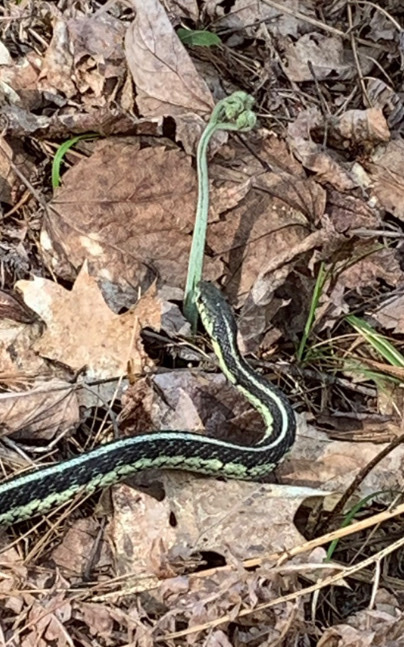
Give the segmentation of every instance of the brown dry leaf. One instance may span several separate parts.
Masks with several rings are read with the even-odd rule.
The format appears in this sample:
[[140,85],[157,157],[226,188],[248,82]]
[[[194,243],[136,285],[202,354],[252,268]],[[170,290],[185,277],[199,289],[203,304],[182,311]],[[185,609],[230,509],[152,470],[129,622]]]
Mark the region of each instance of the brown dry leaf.
[[127,372],[128,362],[134,374],[140,374],[147,360],[140,338],[141,328],[148,325],[159,330],[160,322],[160,305],[155,298],[153,289],[139,300],[131,310],[121,315],[117,315],[108,308],[94,278],[90,277],[84,264],[71,291],[51,281],[37,277],[32,281],[19,281],[16,286],[23,294],[24,299],[46,323],[47,329],[34,345],[35,350],[45,357],[62,363],[77,371],[86,367],[88,376],[94,379],[117,377]]
[[17,384],[22,384],[29,383],[33,379],[37,379],[49,377],[51,373],[45,361],[36,354],[32,349],[32,345],[39,333],[40,329],[40,325],[36,322],[31,325],[21,323],[17,323],[7,320],[0,320],[0,358],[1,370],[0,377],[3,383],[9,384],[10,388]]
[[379,108],[387,118],[388,125],[392,129],[398,127],[404,117],[404,104],[401,96],[382,79],[373,78],[368,81],[367,88],[367,92],[371,105],[376,108]]
[[[110,605],[110,613],[115,625],[117,624],[122,627],[127,628],[127,634],[131,645],[142,647],[155,647],[156,643],[155,625],[150,622],[150,616],[142,605],[138,595],[135,601],[129,607],[125,604],[125,608],[119,608],[117,604]],[[114,626],[114,636],[116,636],[116,630]],[[136,640],[135,642],[131,639],[135,636]],[[152,601],[152,608],[156,608]]]
[[0,422],[2,430],[1,435],[9,435],[18,431],[21,438],[43,438],[48,439],[76,427],[80,419],[80,414],[76,391],[72,385],[61,380],[54,379],[50,381],[41,383],[37,380],[31,389],[21,390],[4,393],[0,393]]
[[[278,2],[252,2],[248,0],[234,0],[229,12],[220,0],[210,0],[206,5],[206,10],[212,21],[219,23],[221,29],[228,28],[230,32],[243,31],[255,38],[257,34],[257,25],[264,24],[263,39],[267,38],[268,32],[275,37],[291,35],[295,39],[301,30],[307,31],[307,23],[295,16],[297,5],[301,14],[316,18],[315,8],[309,3],[302,3],[295,0],[278,0]],[[283,11],[284,7],[290,11]]]
[[324,213],[327,198],[325,190],[316,181],[311,178],[303,177],[301,172],[294,174],[283,171],[274,173],[268,172],[257,177],[253,181],[253,187],[261,190],[282,201],[297,212],[301,212],[310,220],[316,222],[320,220]]
[[21,142],[12,138],[8,138],[0,137],[0,176],[1,180],[0,187],[0,201],[9,205],[13,205],[21,198],[21,180],[14,171],[13,165],[17,166],[19,171],[28,177],[32,174],[35,168],[31,158],[23,147]]
[[122,398],[123,410],[121,416],[121,428],[129,435],[155,429],[187,429],[195,431],[205,430],[207,434],[224,439],[231,438],[244,444],[258,439],[262,433],[262,420],[260,416],[222,374],[214,375],[184,370],[155,375],[152,381],[143,379],[128,387]]
[[[235,630],[232,634],[232,644],[239,646],[254,643],[256,638],[265,634],[265,645],[277,645],[279,639],[290,626],[290,619],[295,620],[298,626],[304,621],[304,605],[302,596],[297,602],[277,604],[276,609],[254,610],[254,617],[240,619],[240,611],[253,609],[262,601],[268,602],[282,596],[285,591],[297,591],[300,586],[296,575],[291,574],[284,576],[275,573],[268,568],[247,572],[242,568],[242,563],[232,560],[233,572],[219,571],[208,573],[202,577],[182,578],[173,578],[161,583],[157,590],[152,593],[159,603],[169,608],[159,622],[159,627],[166,635],[176,628],[181,621],[192,631],[200,624],[207,624],[208,628],[216,619],[235,622]],[[209,639],[202,642],[198,641],[198,645],[209,645]],[[196,635],[191,633],[188,637],[196,639]]]
[[[404,280],[404,273],[401,268],[396,250],[392,248],[378,249],[373,242],[356,242],[354,247],[347,247],[346,254],[350,254],[352,263],[347,262],[347,267],[339,273],[336,281],[331,288],[328,284],[323,291],[320,301],[320,305],[316,313],[315,319],[318,330],[332,326],[341,314],[348,314],[349,308],[345,298],[347,291],[353,290],[359,294],[364,290],[378,288],[382,281],[393,287],[402,284]],[[343,229],[344,225],[349,226],[348,222],[350,211],[346,212],[338,206],[336,211],[332,210],[335,224]],[[357,217],[353,215],[352,222],[354,226],[367,219],[366,209],[362,210],[363,217],[361,217],[360,202]],[[347,197],[340,202],[342,208],[347,199],[349,210],[356,204],[352,201]],[[324,249],[320,256],[324,259]],[[359,260],[354,261],[354,254]]]
[[313,81],[313,74],[308,65],[308,61],[312,64],[315,76],[319,81],[325,79],[331,74],[336,72],[339,77],[346,78],[352,75],[353,71],[353,67],[351,63],[347,63],[344,59],[344,49],[342,39],[335,37],[313,32],[302,36],[295,42],[285,40],[283,53],[287,63],[284,68],[286,74],[292,82],[298,82]]
[[37,87],[41,61],[36,52],[27,52],[26,56],[13,60],[11,57],[7,62],[3,62],[0,67],[0,82],[2,85],[2,103],[3,101],[3,91],[8,102],[15,103],[21,108],[26,108],[34,107],[39,95]]
[[[178,473],[165,472],[162,476],[166,495],[163,501],[158,501],[154,498],[123,485],[115,487],[113,491],[114,515],[109,527],[109,533],[114,547],[117,575],[129,574],[152,578],[163,578],[175,575],[176,569],[175,564],[199,561],[198,552],[213,551],[230,559],[242,559],[268,551],[281,551],[292,547],[301,542],[302,538],[293,524],[294,515],[306,497],[326,495],[324,490],[232,481],[225,482]],[[146,585],[143,579],[141,585]]]
[[77,88],[75,83],[74,66],[74,59],[70,43],[69,34],[65,20],[61,17],[55,8],[53,12],[55,15],[53,23],[53,30],[51,42],[45,54],[41,69],[38,86],[41,90],[56,93],[61,93],[70,99],[77,94]]
[[[232,140],[227,146],[222,147],[220,154],[224,161],[220,164],[213,160],[209,166],[209,175],[214,184],[212,192],[211,207],[210,211],[212,220],[216,216],[224,213],[239,203],[241,198],[245,197],[248,188],[252,187],[282,201],[297,212],[302,212],[307,220],[318,221],[323,216],[326,200],[326,193],[322,187],[306,174],[301,165],[290,152],[286,143],[277,136],[262,128],[256,136],[255,147],[255,155],[253,155],[236,141]],[[233,163],[233,168],[229,168],[229,161]],[[227,194],[229,198],[229,203],[225,202]],[[241,192],[240,196],[236,195]]]
[[[326,490],[340,492],[345,491],[355,477],[382,449],[382,445],[368,442],[353,442],[331,441],[325,433],[308,426],[304,431],[301,424],[301,428],[289,459],[278,468],[283,481],[315,488],[322,487]],[[383,490],[400,490],[402,483],[402,475],[404,468],[404,449],[402,445],[396,448],[375,467],[361,484],[358,490],[358,496],[365,496],[372,492]]]
[[[322,228],[310,234],[300,242],[285,250],[278,256],[274,255],[270,262],[265,264],[255,282],[248,300],[247,307],[251,304],[255,307],[261,305],[268,305],[272,307],[275,302],[273,292],[284,282],[285,278],[293,268],[293,261],[310,252],[314,249],[335,243],[338,239],[335,231],[325,218]],[[285,305],[291,304],[291,314],[296,320],[293,326],[296,332],[300,331],[304,325],[304,321],[298,321],[300,317],[304,317],[301,306],[299,306],[299,296],[302,300],[302,304],[306,303],[308,295],[312,293],[312,281],[305,279],[298,272],[291,277],[289,284],[289,300]],[[253,307],[249,315],[253,315]]]
[[[237,207],[242,200],[247,196],[252,187],[253,179],[248,174],[232,168],[227,168],[222,165],[216,164],[213,159],[209,165],[209,176],[212,182],[211,191],[211,196],[209,208],[209,219],[213,222],[220,219],[221,214]],[[226,156],[226,151],[230,146],[224,146],[220,152]]]
[[106,570],[111,565],[112,557],[108,545],[105,541],[98,543],[99,528],[99,524],[95,519],[89,518],[76,520],[63,537],[63,541],[52,551],[52,559],[54,563],[61,571],[65,577],[72,578],[77,578],[81,581],[89,564],[90,556],[92,556],[91,564],[93,568]]
[[14,153],[12,148],[6,141],[4,137],[0,137],[0,166],[1,188],[0,199],[7,204],[12,204],[12,203],[16,196],[19,185],[19,180],[13,171],[10,162],[14,158]]
[[[126,62],[123,43],[126,29],[123,21],[115,19],[109,12],[103,12],[96,16],[89,15],[76,17],[67,21],[67,26],[69,38],[69,45],[74,54],[75,76],[75,82],[80,93],[81,99],[85,105],[102,105],[110,103],[110,90],[111,84],[123,83],[127,72]],[[112,95],[115,99],[116,87]]]
[[26,582],[28,573],[28,569],[25,565],[21,556],[15,545],[8,547],[2,546],[0,557],[0,569],[1,573],[0,582],[0,597],[2,607],[18,615],[21,611],[24,605],[24,600],[22,596],[17,593],[20,586]]
[[199,11],[197,0],[168,0],[164,3],[171,15],[185,17],[194,21],[195,23],[198,22],[200,16]]
[[[397,23],[387,11],[385,12],[377,11],[372,14],[368,24],[369,29],[368,36],[376,42],[387,41],[397,41]],[[394,5],[390,8],[394,9],[395,7],[400,8],[400,4]]]
[[207,647],[233,647],[227,636],[223,631],[219,630],[214,630],[210,633],[209,640],[205,643]]
[[[51,42],[42,56],[37,49],[17,58],[0,68],[0,80],[7,89],[6,100],[2,106],[2,114],[7,122],[7,132],[18,137],[26,137],[29,133],[41,137],[61,139],[71,137],[71,133],[99,132],[106,136],[112,134],[140,134],[161,135],[162,126],[158,119],[152,120],[136,119],[132,114],[134,102],[132,84],[127,81],[127,66],[123,44],[126,27],[123,21],[115,18],[108,12],[99,11],[97,15],[82,15],[74,9],[61,13],[54,3],[42,3],[36,17],[41,14],[44,25],[53,26]],[[59,109],[53,110],[50,118],[43,110],[38,114],[40,107],[54,102]],[[66,107],[68,101],[65,97],[74,98],[74,108],[70,105]]]
[[[101,147],[87,162],[66,175],[66,188],[61,190],[53,204],[58,207],[42,237],[43,246],[53,254],[62,249],[70,263],[76,266],[90,255],[91,271],[100,281],[109,304],[115,307],[125,305],[139,279],[143,288],[148,286],[149,275],[139,256],[143,256],[145,264],[149,265],[151,258],[162,279],[170,275],[170,285],[183,285],[195,206],[191,205],[194,174],[180,153],[156,149],[132,150],[130,139],[127,145]],[[233,275],[227,289],[232,294],[235,286],[239,295],[247,293],[262,267],[262,258],[272,258],[278,249],[290,249],[305,236],[305,226],[309,227],[308,216],[321,219],[325,202],[324,190],[311,179],[306,179],[300,167],[277,137],[267,137],[262,143],[260,152],[274,170],[267,173],[252,155],[233,143],[222,152],[226,157],[237,158],[237,171],[218,163],[210,165],[210,174],[213,187],[208,235],[208,244],[215,253],[215,259],[205,258],[205,277],[214,278],[221,273],[223,260],[229,264]],[[143,189],[147,180],[152,183],[145,201],[141,191],[139,196],[134,193],[133,186]],[[122,168],[121,174],[128,177],[128,184],[123,181],[115,188],[116,167]],[[71,206],[72,184],[82,209],[79,217],[75,202]],[[89,174],[100,178],[97,188],[87,178]],[[64,273],[60,258],[55,262],[57,273]],[[110,199],[105,195],[108,182],[111,186]],[[125,291],[125,303],[120,302],[120,290]],[[178,199],[171,194],[175,182]],[[138,254],[136,259],[130,256],[135,248]],[[110,177],[112,167],[115,171],[114,178]],[[177,217],[180,212],[183,222]],[[162,227],[165,235],[161,237]]]
[[84,104],[90,104],[91,107],[104,105],[107,101],[108,93],[105,92],[105,85],[112,82],[123,81],[126,69],[123,45],[125,30],[124,24],[107,13],[96,16],[82,16],[66,19],[54,6],[50,5],[50,12],[54,15],[52,39],[45,53],[39,80],[38,89],[43,92],[56,92],[70,98],[79,94]]
[[57,647],[71,647],[71,639],[68,635],[64,624],[71,620],[72,612],[71,602],[66,597],[65,592],[50,592],[38,602],[34,599],[27,618],[27,623],[29,627],[29,631],[25,634],[23,646],[48,647],[51,643]]
[[304,237],[304,226],[307,222],[303,214],[287,206],[283,201],[256,190],[251,190],[240,206],[234,209],[223,219],[210,225],[207,238],[208,244],[220,258],[228,264],[230,275],[226,289],[233,298],[239,295],[239,303],[244,301],[260,271],[262,267],[263,259],[267,262],[276,255],[292,247]]
[[[337,149],[344,151],[348,146],[360,146],[364,148],[374,148],[376,143],[388,141],[390,137],[389,129],[382,111],[378,109],[358,110],[347,111],[339,117],[326,123],[320,111],[312,108],[302,112],[288,128],[288,139],[292,150],[304,166],[317,174],[316,179],[322,183],[327,182],[338,191],[345,192],[355,187],[359,181],[354,177],[352,170],[343,157],[338,154]],[[325,135],[334,149],[325,150],[322,141]]]
[[347,233],[360,228],[369,229],[374,229],[382,227],[382,218],[380,213],[375,208],[371,208],[365,199],[350,195],[343,194],[330,188],[327,194],[327,213],[332,224],[336,232]]
[[386,142],[390,140],[390,132],[385,118],[381,109],[375,108],[370,108],[366,110],[351,110],[347,111],[338,119],[333,122],[333,136],[338,135],[343,139],[355,144],[363,146],[367,145],[374,145],[375,143]]
[[[204,119],[194,113],[188,113],[175,116],[175,140],[187,154],[195,156],[201,135],[206,126]],[[228,140],[228,133],[225,131],[217,131],[212,138],[209,147],[209,154],[212,155]]]
[[94,604],[87,602],[80,602],[78,606],[77,612],[75,615],[79,620],[87,625],[91,635],[96,636],[98,641],[100,640],[105,641],[105,644],[110,645],[114,644],[113,635],[114,637],[114,618],[110,608],[108,606],[100,604]]
[[180,152],[162,147],[140,149],[137,140],[129,138],[100,142],[92,156],[80,162],[64,175],[64,184],[51,203],[52,212],[46,221],[41,236],[42,244],[57,272],[71,278],[72,267],[78,268],[87,258],[92,275],[98,277],[108,304],[116,310],[124,306],[129,307],[136,299],[139,284],[145,291],[157,276],[172,286],[183,286],[185,279],[195,211],[196,182],[190,159]]
[[[212,191],[211,223],[208,232],[208,244],[218,258],[223,259],[231,272],[226,285],[226,290],[232,301],[243,307],[239,325],[245,349],[256,350],[257,340],[267,331],[269,323],[278,311],[287,304],[287,299],[274,299],[274,291],[286,282],[293,267],[291,262],[306,251],[301,249],[313,221],[322,219],[325,206],[325,191],[320,185],[306,175],[301,166],[290,154],[284,142],[262,130],[256,149],[260,157],[271,170],[265,170],[258,159],[241,149],[233,142],[225,148],[226,157],[237,159],[237,170],[230,170],[223,165],[211,164],[210,175],[219,188]],[[281,258],[284,253],[289,258],[277,266],[277,272],[271,271],[270,277],[264,277],[261,282],[260,295],[256,300],[255,288],[264,268]],[[230,196],[231,211],[226,206],[226,196]],[[254,294],[249,293],[254,285]],[[240,196],[244,200],[238,205]]]
[[186,475],[178,476],[167,472],[164,476],[165,490],[170,503],[171,517],[175,519],[176,545],[171,552],[173,556],[178,549],[180,556],[183,552],[214,551],[229,558],[244,559],[253,554],[257,555],[269,550],[278,551],[287,550],[303,540],[292,521],[301,503],[308,497],[325,495],[324,491],[317,489],[303,488],[272,484],[260,484],[248,482],[232,481],[226,482]]
[[[264,133],[259,142],[259,155],[272,170],[264,170],[260,162],[249,153],[242,150],[234,143],[227,147],[227,155],[237,159],[237,170],[229,171],[224,165],[210,164],[211,179],[218,184],[220,193],[218,200],[215,188],[212,193],[212,207],[207,238],[209,246],[220,259],[224,260],[230,272],[226,288],[227,292],[238,305],[242,304],[262,269],[263,258],[266,264],[285,250],[290,250],[305,237],[312,218],[321,219],[325,203],[325,191],[311,179],[307,179],[300,166],[290,154],[285,144],[276,137]],[[226,207],[227,195],[233,208]],[[287,275],[287,271],[280,281],[282,285]]]
[[331,153],[324,151],[322,144],[315,143],[311,138],[311,131],[321,132],[324,127],[324,119],[318,108],[311,108],[301,112],[295,121],[288,126],[288,141],[291,149],[297,158],[302,162],[303,166],[316,173],[316,178],[319,183],[328,183],[340,191],[344,192],[353,189],[357,183],[349,172],[343,167],[341,162],[334,158]]
[[[404,407],[404,393],[401,384],[397,384],[389,380],[385,386],[378,388],[377,399],[377,407],[381,414],[387,415],[392,422],[391,427],[394,436],[388,440],[393,440],[402,435],[404,429],[400,413]],[[390,367],[386,366],[384,373],[388,375],[390,374],[402,381],[404,374],[404,370],[397,367],[391,367],[395,370],[388,371]],[[383,364],[376,362],[374,366],[376,370],[383,370]],[[368,365],[373,368],[372,363]],[[379,364],[379,368],[376,366]]]
[[[316,418],[316,422],[319,429],[325,428],[330,438],[337,440],[362,442],[366,441],[378,443],[387,443],[392,441],[400,432],[400,422],[391,415],[376,414],[370,415],[362,415],[358,418],[343,414],[335,414],[329,415],[325,413],[320,415]],[[378,404],[380,404],[381,394],[379,391],[378,396]],[[389,400],[390,408],[394,407],[394,403]]]
[[[170,523],[170,505],[166,497],[163,501],[157,501],[155,498],[134,490],[126,485],[120,485],[113,488],[112,497],[114,508],[114,515],[109,525],[108,534],[113,547],[115,568],[117,575],[131,574],[142,577],[141,587],[146,586],[146,581],[142,578],[147,577],[153,582],[155,576],[161,576],[162,564],[167,561],[166,554],[168,549],[175,544],[176,532]],[[164,573],[165,578],[168,573]]]
[[[42,403],[46,408],[46,396],[36,396],[35,392],[29,393],[28,390],[34,383],[42,393],[48,392],[49,407],[54,399],[50,394],[56,386],[49,383],[49,379],[56,375],[61,375],[57,368],[51,366],[33,351],[33,345],[41,330],[42,325],[38,318],[33,311],[26,307],[22,300],[15,298],[13,294],[3,292],[0,297],[2,302],[0,306],[3,316],[0,320],[0,364],[2,369],[0,373],[0,380],[3,386],[11,392],[11,401],[4,404],[12,422],[13,431],[19,428],[17,409],[22,413],[21,424],[30,424],[34,421],[30,416],[36,409],[43,421]],[[32,321],[31,326],[26,323],[18,323],[18,321]],[[32,406],[27,404],[32,395]],[[21,403],[23,398],[27,398],[26,404]],[[11,413],[11,409],[16,413],[16,417]],[[17,397],[21,402],[17,405]],[[28,412],[27,417],[23,414]]]
[[321,151],[321,146],[311,142],[297,142],[296,139],[293,143],[293,151],[304,166],[316,174],[316,180],[323,184],[329,183],[339,191],[343,192],[353,190],[358,183],[353,178],[348,171],[344,169],[338,161],[334,159],[328,153]]
[[364,165],[369,175],[372,186],[372,191],[383,208],[401,220],[404,220],[404,142],[400,139],[395,139],[384,146],[379,146],[375,151],[370,162],[364,162]]
[[212,97],[206,84],[198,74],[190,57],[175,32],[161,3],[157,0],[150,0],[146,3],[142,0],[130,0],[136,11],[136,16],[126,35],[126,53],[128,62],[136,87],[136,100],[141,115],[149,117],[168,115],[174,116],[189,112],[203,114],[210,113],[213,107]]
[[19,297],[18,295],[8,291],[0,289],[0,320],[9,319],[22,323],[33,323],[36,319],[35,313],[26,306]]
[[316,647],[371,647],[375,646],[382,647],[404,647],[404,617],[402,609],[402,605],[394,595],[384,589],[378,589],[375,598],[373,609],[366,609],[356,612],[347,618],[346,624],[338,624],[326,629]]
[[387,283],[390,287],[396,287],[404,284],[404,272],[400,266],[400,260],[395,249],[391,248],[381,249],[374,251],[374,244],[370,243],[357,244],[355,250],[357,255],[363,255],[364,257],[351,265],[339,275],[338,280],[341,285],[348,289],[355,289],[359,291],[367,287],[375,287],[382,281]]
[[395,333],[404,333],[404,295],[397,295],[387,299],[381,307],[375,311],[372,312],[372,316],[384,329],[391,330]]
[[10,64],[11,64],[12,60],[11,54],[3,42],[0,42],[0,65],[2,66],[6,66]]

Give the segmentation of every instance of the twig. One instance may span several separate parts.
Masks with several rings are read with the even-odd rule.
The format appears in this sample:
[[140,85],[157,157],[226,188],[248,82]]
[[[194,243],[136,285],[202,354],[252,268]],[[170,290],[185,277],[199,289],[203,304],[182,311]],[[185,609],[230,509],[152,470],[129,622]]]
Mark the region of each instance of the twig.
[[361,87],[364,103],[367,107],[371,107],[372,104],[369,98],[364,80],[357,50],[355,38],[353,32],[352,9],[349,3],[347,7],[348,13],[348,19],[350,30],[350,34],[351,46],[354,59],[358,75],[359,82]]

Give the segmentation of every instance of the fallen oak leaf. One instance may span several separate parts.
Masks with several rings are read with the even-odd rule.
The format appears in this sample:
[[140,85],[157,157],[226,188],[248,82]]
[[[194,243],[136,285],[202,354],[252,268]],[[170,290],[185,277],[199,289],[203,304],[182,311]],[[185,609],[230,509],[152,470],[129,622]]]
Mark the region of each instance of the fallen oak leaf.
[[135,374],[141,373],[144,366],[149,360],[143,348],[140,336],[141,327],[150,326],[159,330],[161,315],[159,302],[155,297],[155,287],[150,288],[134,307],[120,315],[115,314],[106,304],[95,279],[88,274],[86,263],[84,264],[71,291],[47,279],[35,277],[33,281],[19,281],[16,286],[22,293],[25,303],[35,311],[46,324],[47,328],[40,338],[33,345],[34,350],[43,356],[62,363],[77,371],[86,366],[87,376],[93,379],[103,379],[116,377],[126,373],[126,368],[129,361]]

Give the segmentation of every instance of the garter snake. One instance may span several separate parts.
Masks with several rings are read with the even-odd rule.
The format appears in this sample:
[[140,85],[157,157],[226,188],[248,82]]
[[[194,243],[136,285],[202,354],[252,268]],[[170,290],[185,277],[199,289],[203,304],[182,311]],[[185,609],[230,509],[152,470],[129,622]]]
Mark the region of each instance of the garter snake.
[[258,480],[270,472],[279,462],[294,442],[295,434],[295,417],[290,405],[284,394],[252,369],[240,354],[237,344],[237,329],[232,310],[221,294],[211,283],[201,282],[196,290],[196,303],[201,320],[210,338],[221,369],[226,377],[250,402],[260,413],[266,425],[261,441],[254,446],[245,446],[186,431],[161,431],[113,441],[102,445],[88,452],[62,462],[7,480],[0,485],[0,524],[8,525],[46,512],[50,509],[69,500],[78,492],[91,492],[97,489],[109,486],[137,472],[150,468],[179,469],[237,479]]

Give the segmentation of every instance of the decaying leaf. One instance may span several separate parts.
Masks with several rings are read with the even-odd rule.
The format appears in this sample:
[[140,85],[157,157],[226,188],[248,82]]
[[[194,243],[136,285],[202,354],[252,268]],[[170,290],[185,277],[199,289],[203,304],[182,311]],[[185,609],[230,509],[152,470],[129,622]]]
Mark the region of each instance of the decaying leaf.
[[313,73],[308,64],[311,64],[315,75],[318,80],[324,79],[332,73],[336,72],[345,78],[353,72],[351,63],[345,62],[343,54],[344,52],[342,40],[333,36],[328,36],[317,33],[311,33],[302,35],[296,42],[289,41],[285,42],[285,56],[287,63],[285,70],[288,76],[291,81],[299,82],[313,80]]
[[15,166],[21,172],[28,175],[34,171],[34,163],[31,157],[18,140],[8,139],[0,137],[0,198],[1,202],[7,205],[13,205],[17,201],[21,187],[21,180],[15,171]]
[[0,422],[2,429],[2,436],[20,432],[20,438],[51,438],[68,430],[75,428],[79,422],[80,418],[77,396],[72,385],[56,379],[41,383],[37,379],[33,388],[19,389],[14,392],[0,393]]
[[140,149],[135,139],[117,139],[99,143],[95,153],[88,159],[82,161],[65,174],[63,186],[52,202],[51,216],[45,224],[41,238],[44,247],[58,273],[73,279],[72,267],[78,268],[87,259],[93,275],[97,277],[110,306],[117,310],[124,306],[128,307],[136,300],[138,287],[147,289],[157,277],[173,286],[182,286],[185,280],[195,208],[196,190],[195,175],[189,160],[183,153],[161,147]]
[[33,323],[36,318],[35,313],[27,307],[17,295],[0,289],[0,319],[10,319],[17,322],[24,323]]
[[209,114],[213,107],[212,97],[207,86],[198,74],[192,61],[173,28],[161,3],[156,0],[148,0],[147,5],[141,0],[130,0],[136,10],[136,17],[126,34],[126,53],[129,66],[136,86],[138,106],[142,114],[149,117],[167,115],[176,116],[187,112]]
[[52,558],[56,567],[62,571],[65,577],[74,578],[80,580],[85,576],[88,565],[88,558],[97,547],[98,549],[92,563],[93,568],[102,569],[106,570],[111,567],[112,556],[106,541],[97,546],[97,537],[99,530],[98,522],[94,519],[88,518],[78,520],[72,525],[64,536],[62,543],[52,551]]
[[382,207],[394,215],[401,220],[404,220],[404,185],[403,181],[404,153],[404,144],[400,139],[396,139],[385,146],[381,146],[377,148],[372,157],[371,161],[367,162],[365,166],[372,182],[372,188],[374,193]]
[[86,369],[87,375],[96,378],[116,377],[126,373],[129,362],[134,374],[141,373],[147,360],[140,338],[141,328],[148,325],[158,329],[160,324],[160,306],[152,295],[153,290],[144,296],[133,309],[121,315],[117,315],[108,308],[94,278],[90,277],[84,265],[71,291],[46,279],[36,278],[32,281],[18,281],[17,288],[22,292],[25,301],[45,321],[47,328],[34,345],[36,351],[46,357],[61,362],[75,371]]
[[[280,468],[283,482],[296,483],[315,488],[320,486],[331,491],[344,491],[356,476],[381,450],[380,445],[369,442],[358,443],[354,442],[330,441],[326,434],[307,426],[304,433],[299,434],[291,456]],[[394,491],[400,488],[401,478],[404,461],[404,447],[401,445],[375,467],[358,488],[358,498],[380,490],[390,490]]]
[[339,119],[334,121],[331,136],[339,135],[344,141],[349,141],[354,145],[358,145],[365,146],[371,144],[373,145],[382,142],[388,142],[391,136],[386,120],[381,109],[371,108],[367,110],[350,110],[345,112]]
[[396,333],[404,333],[404,295],[399,294],[386,300],[381,307],[376,310],[372,315],[381,325],[384,329],[391,330]]
[[382,647],[388,647],[393,644],[399,647],[403,644],[404,626],[404,620],[400,603],[395,596],[385,589],[379,589],[376,593],[374,606],[370,609],[365,609],[350,615],[346,623],[336,625],[325,630],[323,635],[318,643],[318,647],[330,647],[336,645],[340,647],[371,647],[376,644]]

